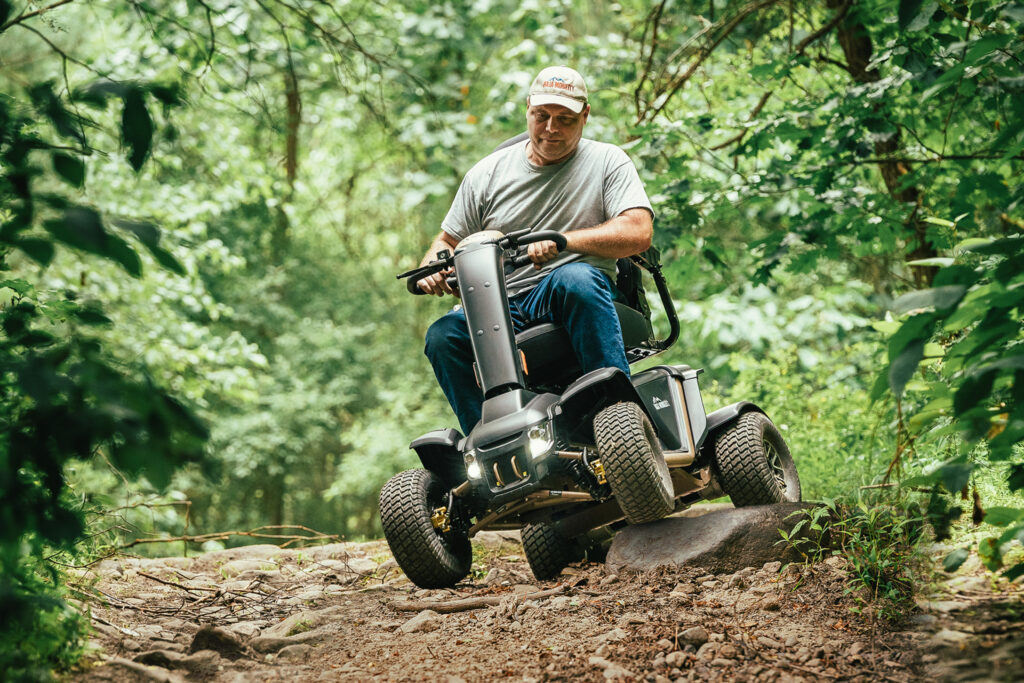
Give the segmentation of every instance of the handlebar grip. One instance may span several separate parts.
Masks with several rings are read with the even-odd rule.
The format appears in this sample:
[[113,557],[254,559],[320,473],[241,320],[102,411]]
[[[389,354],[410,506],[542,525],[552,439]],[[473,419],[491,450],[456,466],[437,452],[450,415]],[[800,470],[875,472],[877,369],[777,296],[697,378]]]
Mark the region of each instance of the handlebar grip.
[[554,241],[559,251],[565,251],[567,244],[566,237],[561,233],[553,231],[538,231],[518,238],[518,245],[524,245],[547,240]]
[[417,295],[424,295],[427,293],[419,288],[417,284],[419,280],[410,277],[406,281],[407,286],[407,290],[412,294]]

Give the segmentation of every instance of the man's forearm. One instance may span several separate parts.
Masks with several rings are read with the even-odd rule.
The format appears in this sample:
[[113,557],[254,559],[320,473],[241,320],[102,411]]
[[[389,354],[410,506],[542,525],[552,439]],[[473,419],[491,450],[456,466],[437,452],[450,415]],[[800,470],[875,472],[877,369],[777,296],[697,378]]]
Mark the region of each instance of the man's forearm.
[[591,228],[570,231],[565,233],[568,251],[605,258],[619,258],[631,256],[642,252],[650,247],[653,234],[651,214],[645,209],[631,209],[602,224]]
[[420,267],[435,260],[437,252],[444,249],[453,250],[457,243],[453,237],[443,230],[435,237],[420,263]]

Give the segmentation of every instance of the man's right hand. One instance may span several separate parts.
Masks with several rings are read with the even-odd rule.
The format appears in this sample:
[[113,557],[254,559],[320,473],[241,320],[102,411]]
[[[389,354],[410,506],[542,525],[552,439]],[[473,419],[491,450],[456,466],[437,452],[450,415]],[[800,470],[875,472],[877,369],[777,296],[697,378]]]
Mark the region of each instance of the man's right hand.
[[427,276],[417,281],[417,285],[423,293],[439,296],[443,296],[449,294],[458,297],[458,293],[448,284],[447,279],[452,273],[451,269]]

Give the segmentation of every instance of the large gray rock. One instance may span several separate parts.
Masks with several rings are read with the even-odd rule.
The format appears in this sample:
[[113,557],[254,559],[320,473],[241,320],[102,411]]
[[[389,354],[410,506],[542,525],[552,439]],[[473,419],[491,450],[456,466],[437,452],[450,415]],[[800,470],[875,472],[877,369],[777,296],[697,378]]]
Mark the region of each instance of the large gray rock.
[[786,518],[796,511],[815,507],[807,503],[784,503],[782,504],[717,510],[694,518],[673,517],[647,524],[624,527],[613,539],[606,562],[610,569],[647,570],[662,566],[685,566],[702,568],[717,573],[730,573],[746,567],[759,567],[770,560],[788,561],[798,559],[798,554],[781,541],[780,529],[790,531],[800,517]]

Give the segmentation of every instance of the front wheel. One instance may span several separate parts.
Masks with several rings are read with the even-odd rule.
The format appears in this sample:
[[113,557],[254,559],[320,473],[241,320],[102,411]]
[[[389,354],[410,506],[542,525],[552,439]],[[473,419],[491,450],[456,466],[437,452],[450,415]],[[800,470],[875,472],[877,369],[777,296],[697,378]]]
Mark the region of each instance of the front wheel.
[[611,489],[628,522],[634,524],[656,521],[671,513],[674,508],[674,489],[668,467],[652,425],[640,405],[630,402],[621,402],[603,409],[594,419],[594,431],[598,454]]
[[794,461],[780,432],[767,416],[759,412],[748,412],[743,414],[731,425],[717,437],[715,444],[715,466],[721,487],[737,507],[801,501],[801,487]]
[[522,543],[527,560],[534,575],[539,581],[557,577],[569,563],[582,559],[583,553],[575,542],[563,536],[550,524],[542,523],[540,524],[527,524],[521,531]]
[[379,507],[385,537],[397,563],[411,581],[421,588],[443,588],[453,586],[470,572],[472,559],[472,548],[468,537],[455,529],[444,530],[435,526],[435,514],[447,504],[448,489],[436,474],[422,469],[402,471],[390,479],[381,491]]

